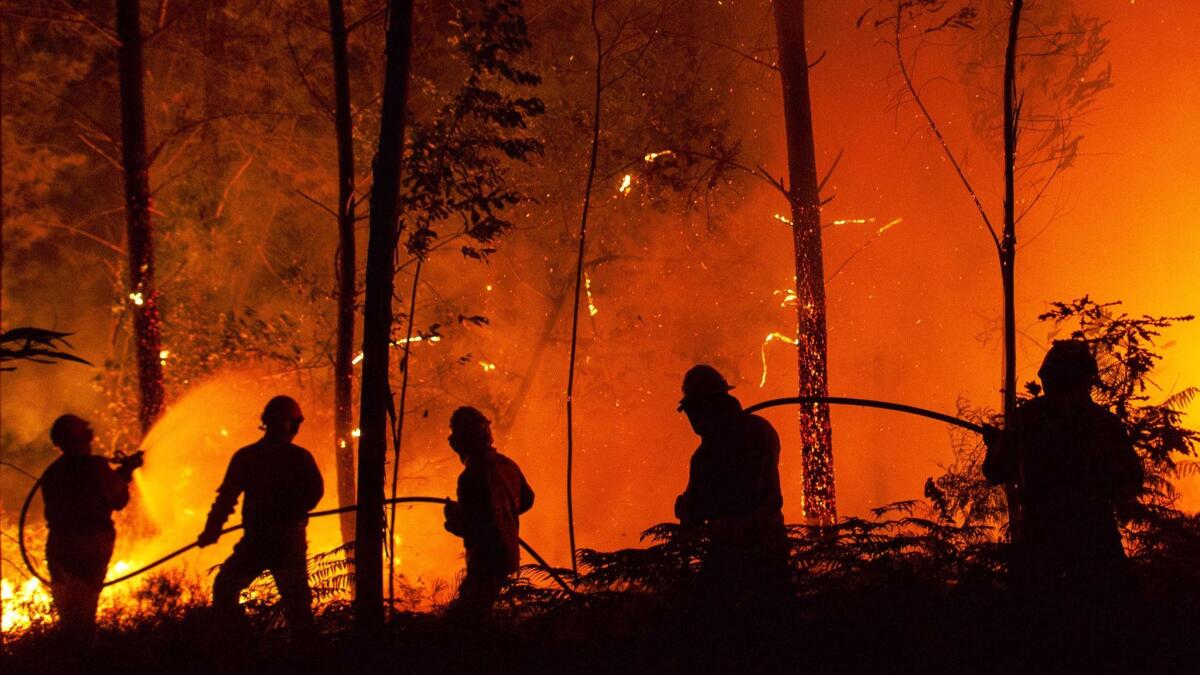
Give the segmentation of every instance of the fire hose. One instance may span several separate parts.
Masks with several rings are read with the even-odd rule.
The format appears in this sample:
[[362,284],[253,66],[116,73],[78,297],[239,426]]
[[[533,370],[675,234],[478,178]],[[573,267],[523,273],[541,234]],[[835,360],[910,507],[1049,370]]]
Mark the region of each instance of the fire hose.
[[[863,398],[806,396],[772,399],[747,407],[744,411],[751,413],[768,408],[793,404],[834,404],[883,409],[924,417],[957,426],[983,435],[988,429],[984,426],[942,413],[908,405]],[[41,485],[40,477],[34,484],[25,500],[20,513],[18,527],[18,543],[23,562],[31,574],[41,582],[48,585],[49,581],[37,571],[27,552],[24,536],[26,517],[34,497]],[[198,546],[193,542],[135,570],[103,583],[107,586],[123,582],[157,567]],[[557,584],[569,593],[576,593],[533,548],[523,540],[519,540],[520,545]],[[445,504],[452,503],[450,499],[424,496],[412,496],[385,500],[384,504],[416,503]],[[338,508],[311,512],[307,516],[311,518],[328,516],[357,510],[357,504]],[[222,529],[221,535],[239,530],[244,527],[240,524]]]
[[[28,554],[24,538],[26,518],[33,499],[41,485],[40,477],[35,482],[24,502],[19,516],[18,527],[18,543],[23,562],[30,573],[43,584],[49,585],[50,581],[35,568]],[[198,542],[193,542],[137,569],[104,582],[105,586],[117,584],[138,576],[167,562],[198,546]],[[561,578],[554,569],[528,544],[522,539],[518,539],[520,545],[557,584],[573,596],[577,592]],[[384,504],[420,503],[445,505],[454,502],[450,499],[424,496],[408,496],[384,500]],[[307,517],[312,518],[328,516],[357,510],[357,504],[343,507],[310,512]],[[239,524],[221,529],[220,536],[243,529],[243,525]]]

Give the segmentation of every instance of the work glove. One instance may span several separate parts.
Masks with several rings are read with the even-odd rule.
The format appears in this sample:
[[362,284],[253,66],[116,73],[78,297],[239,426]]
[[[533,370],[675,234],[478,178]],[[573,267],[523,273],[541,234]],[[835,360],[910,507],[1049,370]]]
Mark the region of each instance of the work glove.
[[444,527],[448,532],[462,537],[465,528],[463,520],[463,516],[461,506],[456,502],[450,501],[445,504],[443,509],[444,517]]
[[128,455],[118,454],[116,458],[118,465],[116,472],[119,476],[127,482],[131,481],[133,471],[144,464],[144,451],[139,450]]

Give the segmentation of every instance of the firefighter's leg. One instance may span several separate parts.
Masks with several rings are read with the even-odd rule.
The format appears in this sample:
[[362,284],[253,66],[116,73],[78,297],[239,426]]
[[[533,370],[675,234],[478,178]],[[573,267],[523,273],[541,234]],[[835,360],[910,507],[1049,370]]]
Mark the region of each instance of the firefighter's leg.
[[297,536],[293,534],[280,543],[281,549],[278,556],[272,563],[270,569],[280,595],[288,625],[294,638],[302,638],[314,635],[316,631],[312,607],[311,590],[308,581],[305,537],[302,529]]
[[456,618],[468,620],[483,620],[490,614],[508,574],[484,570],[473,570],[469,568],[459,588],[458,595],[447,610],[448,615]]
[[232,554],[221,566],[213,585],[213,608],[220,619],[227,622],[236,623],[244,620],[244,614],[239,601],[240,593],[267,567],[258,548],[251,540],[243,539],[236,545]]
[[60,621],[59,627],[62,634],[69,641],[83,647],[91,644],[95,635],[97,606],[107,568],[113,549],[114,533],[100,533],[92,535],[65,537],[54,537],[48,542],[47,555],[51,578],[51,593]]

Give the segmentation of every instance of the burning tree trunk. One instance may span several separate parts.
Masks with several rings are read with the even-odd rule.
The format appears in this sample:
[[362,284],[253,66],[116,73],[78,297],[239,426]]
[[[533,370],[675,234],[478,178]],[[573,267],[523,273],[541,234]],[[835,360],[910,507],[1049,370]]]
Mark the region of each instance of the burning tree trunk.
[[361,443],[359,449],[358,477],[359,507],[356,528],[355,608],[358,627],[369,630],[382,626],[382,537],[384,529],[384,480],[390,398],[388,373],[395,249],[398,243],[397,206],[402,166],[413,4],[412,0],[393,0],[390,4],[390,14],[386,43],[386,67],[377,155],[374,160],[364,305],[363,362],[360,408]]
[[142,40],[140,32],[138,0],[118,0],[116,21],[119,45],[119,84],[121,105],[122,159],[124,175],[130,281],[129,300],[132,308],[140,399],[139,420],[144,434],[162,412],[164,393],[161,357],[160,322],[154,278],[154,255],[143,86]]
[[[826,353],[826,314],[820,216],[819,182],[816,167],[804,26],[804,0],[775,0],[774,7],[783,93],[788,157],[788,189],[794,242],[798,322],[797,341],[800,396],[825,396],[828,392]],[[803,454],[803,510],[806,517],[822,524],[832,523],[836,518],[836,510],[830,417],[827,404],[815,404],[801,407],[799,424]]]
[[[334,362],[335,451],[339,507],[355,504],[353,416],[353,351],[355,334],[356,266],[354,162],[346,27],[342,0],[329,0],[334,87],[334,107],[338,162],[339,197],[337,210],[339,247],[336,264],[337,286],[337,331]],[[353,511],[341,515],[341,531],[344,542],[354,541],[355,519]]]

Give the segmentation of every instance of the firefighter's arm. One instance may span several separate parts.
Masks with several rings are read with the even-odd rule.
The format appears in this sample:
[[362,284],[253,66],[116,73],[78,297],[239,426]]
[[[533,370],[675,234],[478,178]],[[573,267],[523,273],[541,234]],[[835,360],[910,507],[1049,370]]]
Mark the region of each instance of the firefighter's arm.
[[447,504],[444,508],[445,521],[444,528],[449,532],[461,537],[465,535],[471,526],[473,519],[477,517],[477,512],[488,496],[483,490],[479,478],[465,471],[458,479],[457,492],[457,501]]
[[305,512],[310,511],[317,506],[324,494],[324,487],[323,478],[311,454],[305,452],[305,457],[307,480],[303,505]]
[[96,464],[97,468],[101,475],[100,477],[105,497],[110,507],[114,510],[121,510],[128,504],[130,496],[127,479],[124,479],[103,460],[99,460]]
[[217,491],[217,496],[209,512],[204,529],[197,539],[197,544],[202,547],[215,543],[219,538],[225,522],[232,513],[239,497],[244,489],[241,465],[236,454],[228,468],[225,477]]
[[1112,434],[1113,442],[1110,447],[1111,474],[1113,479],[1113,497],[1121,501],[1134,499],[1142,492],[1144,480],[1144,471],[1140,460],[1127,433],[1120,425],[1116,423],[1116,428]]
[[521,480],[519,514],[523,514],[531,509],[534,503],[535,494],[522,475]]
[[986,447],[986,453],[982,468],[983,473],[988,482],[993,485],[1012,483],[1018,479],[1015,461],[1015,450],[1010,433],[997,427],[986,425],[984,429],[983,437]]

